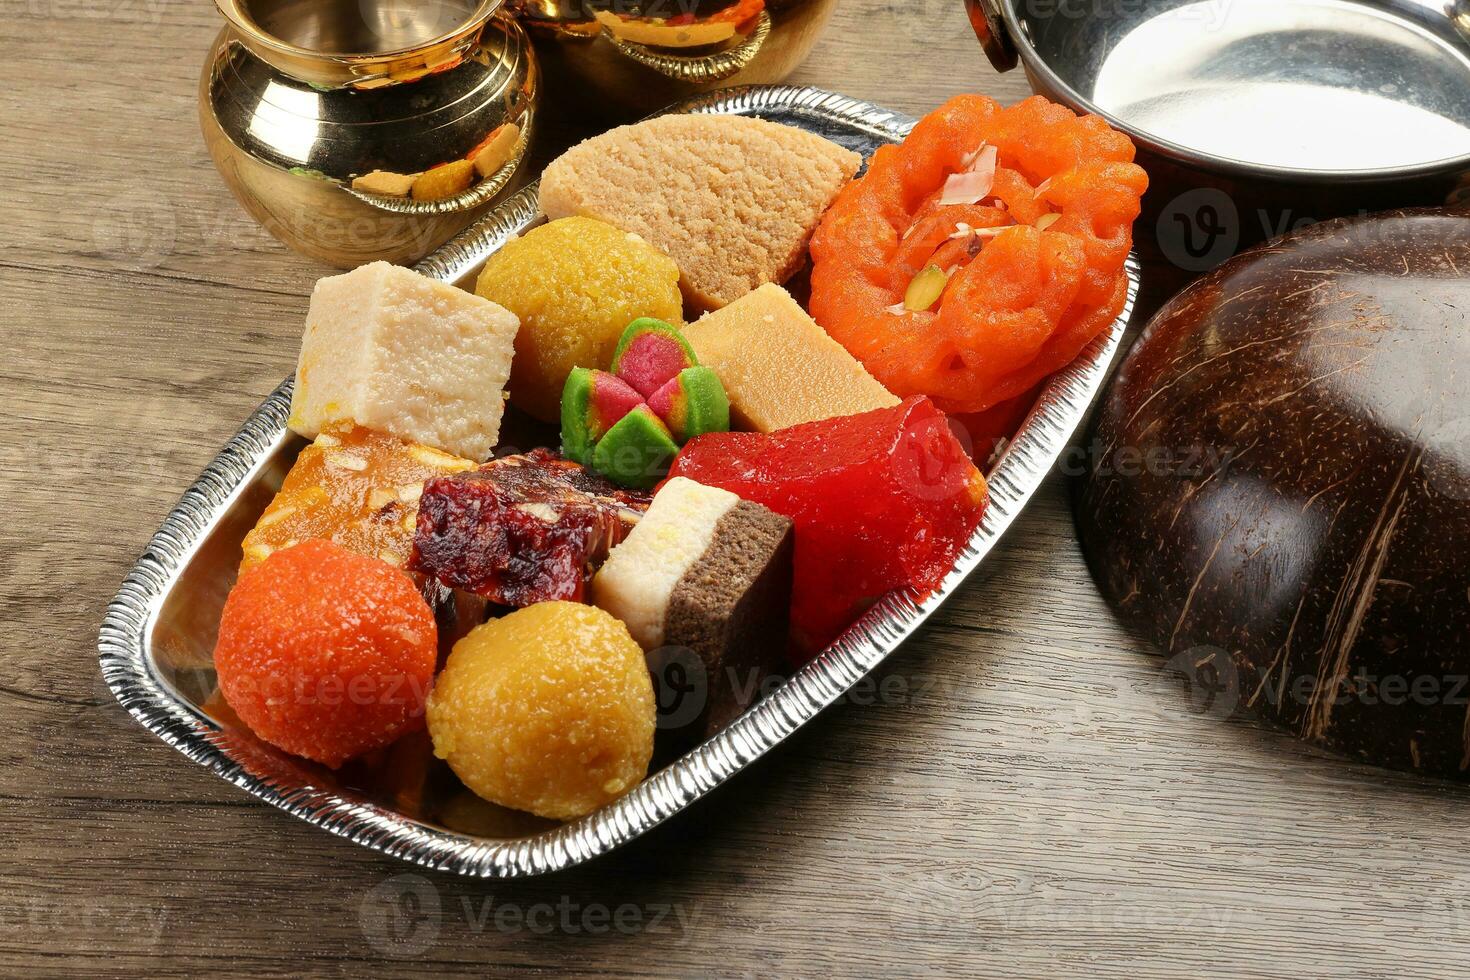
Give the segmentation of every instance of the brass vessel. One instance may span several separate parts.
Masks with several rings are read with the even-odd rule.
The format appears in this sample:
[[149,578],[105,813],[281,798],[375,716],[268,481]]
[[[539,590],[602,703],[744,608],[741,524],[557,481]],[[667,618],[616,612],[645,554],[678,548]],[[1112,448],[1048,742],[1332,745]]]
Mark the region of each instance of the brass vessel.
[[[539,93],[539,71],[526,32],[500,8],[503,0],[216,0],[227,23],[214,44],[202,75],[199,96],[201,126],[213,161],[240,203],[276,237],[300,252],[346,269],[378,258],[400,263],[416,262],[476,218],[516,174],[530,144]],[[391,194],[353,188],[354,180],[375,172],[410,179],[439,166],[465,160],[495,136],[503,136],[488,170],[464,190],[436,199],[414,199],[416,191]]]
[[[556,103],[575,101],[578,106],[610,122],[626,122],[719,87],[782,82],[807,56],[834,9],[838,0],[743,0],[756,14],[733,26],[727,37],[709,33],[713,24],[742,3],[717,0],[513,0],[515,13],[531,34]],[[644,29],[647,23],[657,24],[657,32]]]

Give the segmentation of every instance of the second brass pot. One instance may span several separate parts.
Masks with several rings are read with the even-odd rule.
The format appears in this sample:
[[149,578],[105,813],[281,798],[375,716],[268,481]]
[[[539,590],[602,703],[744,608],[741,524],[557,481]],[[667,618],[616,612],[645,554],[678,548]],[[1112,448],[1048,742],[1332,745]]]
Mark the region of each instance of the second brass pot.
[[731,42],[714,49],[656,47],[621,38],[592,17],[592,9],[582,0],[521,0],[513,8],[532,36],[554,102],[570,101],[607,122],[628,122],[711,90],[739,85],[777,83],[785,80],[808,55],[839,0],[766,0],[763,11]]

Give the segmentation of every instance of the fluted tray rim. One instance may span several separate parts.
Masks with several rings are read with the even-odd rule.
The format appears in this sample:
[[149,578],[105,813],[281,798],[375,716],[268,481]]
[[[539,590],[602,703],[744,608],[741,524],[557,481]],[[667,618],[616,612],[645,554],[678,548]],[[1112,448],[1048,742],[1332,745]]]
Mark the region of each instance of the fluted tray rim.
[[[509,840],[478,838],[429,825],[375,804],[265,772],[258,752],[248,752],[160,678],[151,665],[150,636],[155,617],[188,560],[226,508],[285,438],[292,378],[277,387],[180,498],[108,606],[98,639],[101,672],[119,702],[146,728],[192,760],[263,801],[343,838],[418,865],[480,878],[507,878],[545,873],[576,865],[618,848],[685,809],[781,743],[890,656],[978,566],[1049,473],[1101,385],[1124,332],[1138,288],[1138,263],[1130,256],[1128,302],[1112,328],[1047,383],[1037,403],[989,473],[990,499],[984,518],[941,587],[923,599],[897,593],[882,600],[827,649],[725,730],[653,775],[625,797],[580,820],[535,835]],[[817,129],[839,126],[883,140],[900,140],[915,121],[909,116],[812,87],[768,86],[724,90],[692,100],[668,111],[749,114],[776,112]],[[533,183],[421,262],[418,270],[447,281],[461,281],[498,246],[540,221]]]

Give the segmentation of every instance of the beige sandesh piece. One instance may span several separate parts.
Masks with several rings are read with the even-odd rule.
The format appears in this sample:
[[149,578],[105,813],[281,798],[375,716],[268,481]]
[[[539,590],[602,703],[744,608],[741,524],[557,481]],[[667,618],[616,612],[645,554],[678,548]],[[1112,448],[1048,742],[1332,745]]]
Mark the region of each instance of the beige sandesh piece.
[[547,167],[540,183],[540,208],[551,218],[578,215],[594,217],[638,234],[677,262],[686,299],[699,310],[719,309],[765,283],[786,281],[801,265],[810,235],[829,204],[860,166],[860,156],[815,134],[755,118],[696,114],[662,116],[612,130],[575,146]]

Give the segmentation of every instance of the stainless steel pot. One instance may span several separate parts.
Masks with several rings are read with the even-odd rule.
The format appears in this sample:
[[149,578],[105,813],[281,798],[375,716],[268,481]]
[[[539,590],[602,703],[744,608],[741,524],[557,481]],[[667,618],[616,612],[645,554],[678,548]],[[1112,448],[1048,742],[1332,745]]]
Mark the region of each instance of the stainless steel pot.
[[1325,218],[1402,206],[1470,202],[1470,0],[965,0],[972,24],[992,64],[1002,72],[1021,64],[1035,92],[1081,112],[1099,113],[1132,138],[1151,181],[1137,238],[1144,254],[1190,275],[1212,268],[1241,248]]

